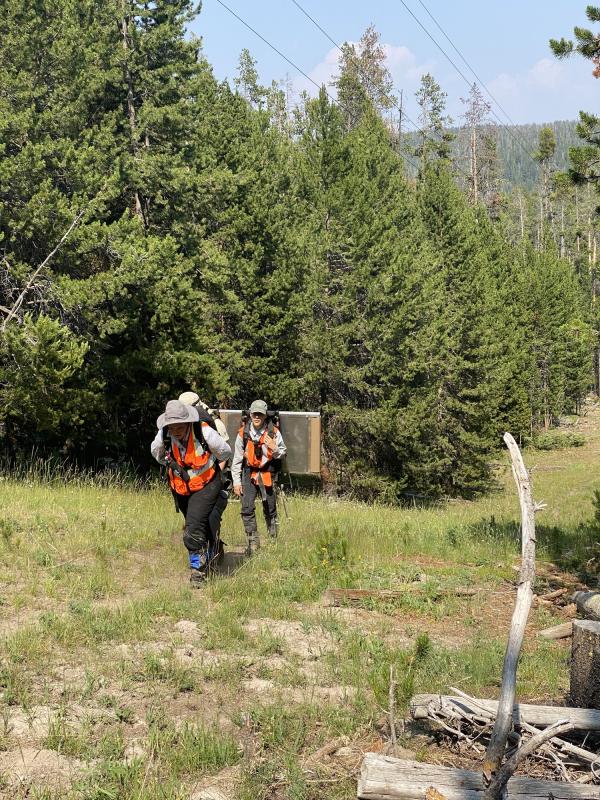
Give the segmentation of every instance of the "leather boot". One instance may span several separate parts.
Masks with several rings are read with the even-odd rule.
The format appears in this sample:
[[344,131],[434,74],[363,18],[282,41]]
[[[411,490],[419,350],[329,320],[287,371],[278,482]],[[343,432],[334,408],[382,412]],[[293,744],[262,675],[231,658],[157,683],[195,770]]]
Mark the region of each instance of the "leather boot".
[[256,552],[260,549],[260,538],[258,532],[254,531],[247,534],[247,546],[245,552],[246,556],[250,556]]

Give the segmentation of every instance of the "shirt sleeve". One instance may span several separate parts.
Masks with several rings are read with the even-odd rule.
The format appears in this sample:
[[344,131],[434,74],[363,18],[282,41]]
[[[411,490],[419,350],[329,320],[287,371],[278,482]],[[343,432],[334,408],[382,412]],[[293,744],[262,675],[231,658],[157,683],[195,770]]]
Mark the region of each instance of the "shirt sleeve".
[[232,454],[230,445],[208,424],[203,424],[202,431],[205,441],[210,451],[217,457],[218,461],[226,461],[231,458]]
[[273,458],[280,459],[284,458],[287,452],[287,448],[284,442],[281,432],[278,429],[275,433],[275,439],[277,446],[276,450],[273,453]]
[[218,417],[215,421],[217,431],[224,440],[229,444],[229,435],[226,427],[224,422]]
[[159,429],[150,447],[152,456],[156,459],[159,464],[166,465],[165,456],[165,448],[164,444],[163,439],[162,429]]
[[233,483],[235,487],[241,485],[241,477],[243,458],[243,442],[242,437],[238,434],[235,441],[234,454],[231,468]]

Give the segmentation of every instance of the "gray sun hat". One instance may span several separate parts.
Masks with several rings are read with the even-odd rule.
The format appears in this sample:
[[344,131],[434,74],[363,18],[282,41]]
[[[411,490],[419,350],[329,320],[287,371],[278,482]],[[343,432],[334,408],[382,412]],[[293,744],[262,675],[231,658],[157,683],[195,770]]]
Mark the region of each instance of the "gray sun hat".
[[250,413],[260,413],[266,416],[268,408],[266,403],[262,400],[256,400],[251,403],[250,410],[249,408]]
[[178,400],[169,400],[166,405],[165,412],[158,417],[157,422],[157,428],[161,429],[167,425],[193,422],[199,420],[199,414],[197,409]]

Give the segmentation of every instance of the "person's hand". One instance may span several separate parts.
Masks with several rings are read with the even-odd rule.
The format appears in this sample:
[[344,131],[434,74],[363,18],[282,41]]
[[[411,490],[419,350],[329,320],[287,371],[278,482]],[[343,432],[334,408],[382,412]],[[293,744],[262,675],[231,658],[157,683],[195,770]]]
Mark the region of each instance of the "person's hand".
[[241,497],[243,493],[243,489],[241,485],[234,485],[233,490],[234,494],[238,497]]
[[265,443],[270,450],[273,451],[277,450],[277,443],[274,437],[267,435],[266,434],[265,439]]

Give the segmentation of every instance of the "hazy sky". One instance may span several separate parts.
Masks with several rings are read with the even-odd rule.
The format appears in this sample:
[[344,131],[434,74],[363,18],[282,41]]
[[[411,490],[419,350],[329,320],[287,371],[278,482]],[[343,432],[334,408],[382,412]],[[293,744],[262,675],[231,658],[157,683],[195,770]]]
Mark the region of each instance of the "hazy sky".
[[[586,26],[585,3],[566,0],[422,0],[431,13],[515,123],[541,122],[559,119],[575,119],[580,109],[599,113],[600,80],[593,79],[591,63],[577,56],[558,62],[549,50],[548,38],[571,37],[574,25]],[[416,120],[414,94],[422,74],[430,71],[448,94],[448,111],[458,123],[464,108],[459,100],[468,93],[468,86],[398,0],[297,0],[336,42],[357,41],[371,22],[381,34],[397,94],[403,89],[407,113]],[[339,52],[290,0],[222,0],[318,83],[328,83],[336,72]],[[305,89],[314,94],[317,89],[214,0],[203,0],[203,9],[189,29],[202,38],[204,52],[219,79],[235,77],[240,50],[246,46],[257,61],[262,84],[290,77],[295,93]],[[473,76],[436,27],[419,0],[403,0],[471,81]]]

